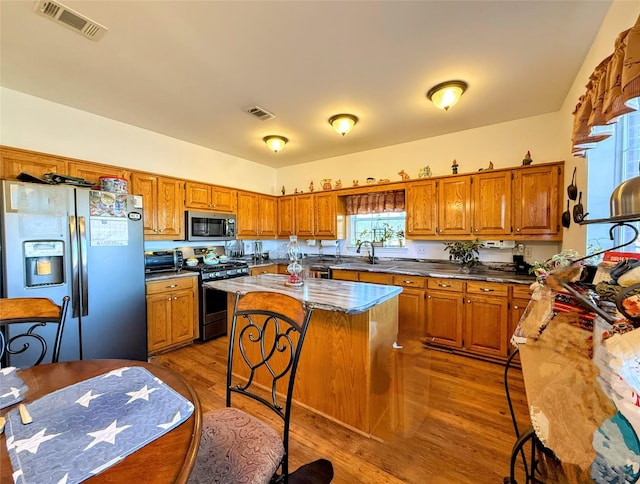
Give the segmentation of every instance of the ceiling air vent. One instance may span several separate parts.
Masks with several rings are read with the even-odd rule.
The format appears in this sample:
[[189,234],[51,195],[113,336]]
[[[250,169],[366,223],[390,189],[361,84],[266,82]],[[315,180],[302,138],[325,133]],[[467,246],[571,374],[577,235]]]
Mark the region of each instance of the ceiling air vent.
[[99,40],[108,30],[107,28],[56,1],[48,0],[39,0],[35,8],[36,12],[75,31],[85,37],[91,40]]
[[246,112],[262,121],[269,120],[275,118],[274,114],[264,109],[257,106],[252,107],[248,108],[247,107]]

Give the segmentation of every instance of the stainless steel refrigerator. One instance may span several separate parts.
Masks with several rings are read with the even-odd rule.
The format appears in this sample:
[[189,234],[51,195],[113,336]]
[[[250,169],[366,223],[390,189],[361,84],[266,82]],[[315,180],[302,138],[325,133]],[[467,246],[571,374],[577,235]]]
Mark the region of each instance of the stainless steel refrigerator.
[[[1,297],[48,297],[59,305],[66,294],[72,297],[61,345],[60,360],[118,358],[147,360],[147,339],[145,294],[142,197],[59,185],[44,185],[2,180],[0,220],[2,278]],[[8,363],[14,366],[24,366],[29,357],[14,357]]]

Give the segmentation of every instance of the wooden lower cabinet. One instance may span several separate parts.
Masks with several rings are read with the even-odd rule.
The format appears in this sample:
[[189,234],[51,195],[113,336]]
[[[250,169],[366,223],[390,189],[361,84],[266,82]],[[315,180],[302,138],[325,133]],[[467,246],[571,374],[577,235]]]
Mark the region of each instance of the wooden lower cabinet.
[[278,272],[278,266],[275,264],[271,264],[273,265],[258,267],[254,267],[250,269],[250,276],[252,276],[264,274],[277,274]]
[[473,353],[500,358],[508,356],[507,342],[508,312],[508,284],[473,281],[466,281],[466,295],[464,311],[464,348]]
[[146,288],[148,347],[148,353],[151,355],[188,344],[198,337],[197,277],[179,277],[147,282]]
[[408,341],[421,339],[425,334],[425,311],[426,289],[426,277],[407,275],[394,275],[392,284],[403,288],[403,292],[398,295],[398,344],[404,344]]
[[463,347],[463,312],[464,282],[459,280],[434,278],[427,278],[427,289],[425,335],[430,342],[436,345],[459,349]]

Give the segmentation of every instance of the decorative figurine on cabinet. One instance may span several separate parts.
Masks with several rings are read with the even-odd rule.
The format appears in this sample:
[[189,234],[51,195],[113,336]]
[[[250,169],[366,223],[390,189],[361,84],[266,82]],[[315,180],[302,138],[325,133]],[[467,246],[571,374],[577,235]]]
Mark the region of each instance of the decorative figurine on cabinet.
[[326,178],[321,181],[322,183],[322,189],[325,190],[331,190],[332,188],[331,179]]
[[339,180],[336,180],[335,185],[335,189],[340,189],[342,188],[342,184],[341,179],[337,179]]
[[431,175],[431,170],[429,165],[427,165],[419,170],[418,176],[419,178],[423,178],[430,177]]
[[355,187],[359,186],[359,181],[356,179],[354,179],[352,183],[352,186]]
[[405,171],[406,170],[402,170],[397,173],[401,176],[402,181],[407,181],[411,178],[410,177]]
[[456,160],[454,159],[451,167],[452,169],[452,174],[457,174],[458,172],[458,164]]
[[298,194],[299,192],[297,188],[295,188],[294,193],[294,194]]
[[285,195],[286,192],[285,187],[283,184],[281,190],[282,195]]
[[314,191],[314,183],[315,182],[311,181],[309,187],[309,191],[312,192]]
[[527,151],[527,152],[523,160],[522,159],[522,164],[523,166],[527,166],[531,164],[533,160],[532,160],[530,152],[531,151]]

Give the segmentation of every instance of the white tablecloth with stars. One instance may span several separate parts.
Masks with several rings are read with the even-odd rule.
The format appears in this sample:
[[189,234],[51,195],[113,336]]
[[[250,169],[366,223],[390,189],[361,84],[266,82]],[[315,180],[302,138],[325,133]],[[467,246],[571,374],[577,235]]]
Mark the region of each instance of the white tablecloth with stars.
[[22,424],[18,409],[13,409],[7,414],[6,443],[13,469],[14,482],[18,484],[73,483],[80,482],[115,464],[130,454],[177,426],[188,418],[194,410],[194,405],[143,367],[124,367],[55,391],[25,406],[34,421],[29,425]]

